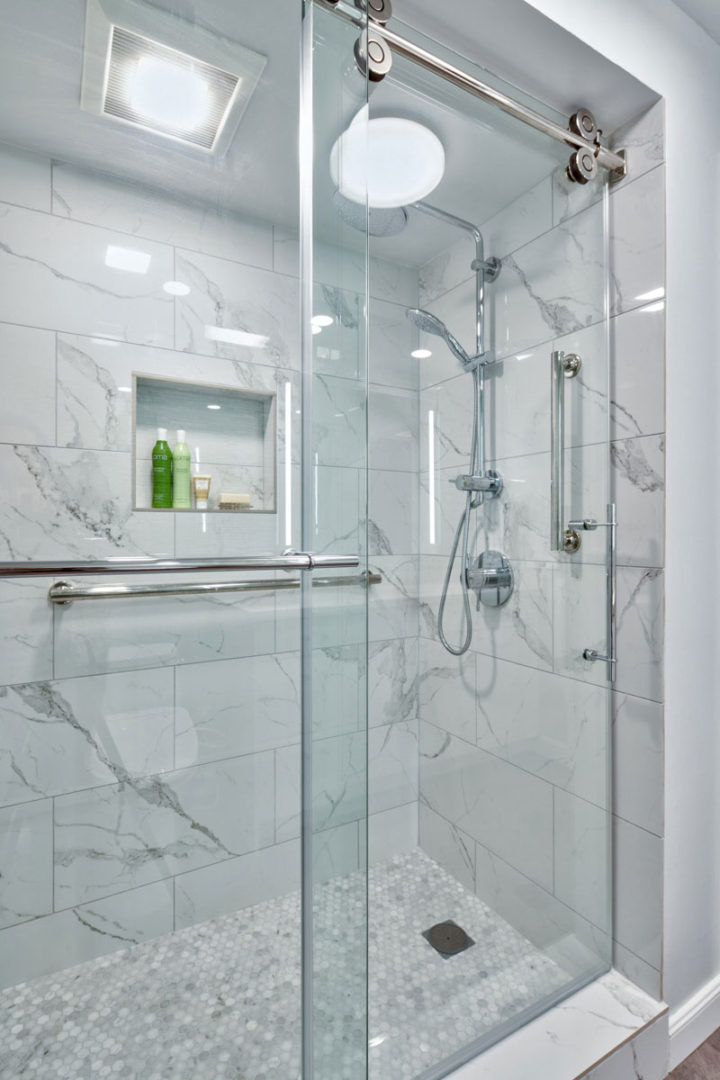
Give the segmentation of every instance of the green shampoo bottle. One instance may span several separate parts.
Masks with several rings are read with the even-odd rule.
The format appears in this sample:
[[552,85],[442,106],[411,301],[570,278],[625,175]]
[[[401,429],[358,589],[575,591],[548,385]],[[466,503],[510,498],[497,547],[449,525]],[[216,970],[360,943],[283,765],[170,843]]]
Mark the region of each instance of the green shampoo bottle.
[[189,449],[186,443],[186,434],[184,430],[177,430],[177,442],[173,450],[173,493],[172,504],[174,509],[191,509],[191,480],[190,475],[191,457]]
[[172,508],[172,482],[173,460],[171,451],[167,441],[167,429],[157,428],[157,440],[152,451],[152,508]]

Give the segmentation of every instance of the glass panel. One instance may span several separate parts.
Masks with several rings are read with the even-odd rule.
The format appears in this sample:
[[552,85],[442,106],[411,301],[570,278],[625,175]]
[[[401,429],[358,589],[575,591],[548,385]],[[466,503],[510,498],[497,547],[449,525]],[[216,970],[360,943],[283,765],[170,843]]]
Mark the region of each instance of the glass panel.
[[367,870],[367,533],[366,208],[364,200],[352,205],[356,228],[337,213],[330,167],[334,144],[367,101],[366,81],[358,72],[352,55],[359,28],[314,5],[308,6],[305,25],[306,109],[312,101],[312,160],[308,160],[303,182],[308,191],[303,227],[304,322],[303,481],[303,539],[308,551],[359,555],[359,568],[346,570],[344,585],[328,588],[308,578],[303,615],[304,760],[305,1036],[304,1075],[315,1080],[360,1080],[367,1075]]
[[[297,245],[300,3],[296,0],[249,2],[62,3],[17,1],[0,11],[0,362],[3,370],[0,559],[17,561],[122,557],[225,557],[277,553],[300,544],[300,316]],[[297,1080],[301,1067],[300,592],[275,592],[300,574],[223,573],[78,577],[77,585],[267,582],[258,592],[108,599],[53,609],[46,598],[53,578],[3,579],[0,585],[3,644],[0,663],[0,1067],[2,1076],[246,1077]],[[211,477],[209,507],[152,509],[152,458],[157,426],[185,431],[193,472]],[[125,38],[115,88],[125,104],[103,113],[103,74],[113,35],[105,10],[115,10],[122,26],[147,39],[143,56]],[[201,142],[228,102],[227,74],[243,78],[215,145]],[[185,55],[214,67],[188,70]],[[174,461],[177,494],[184,454]]]
[[[606,212],[604,179],[580,189],[564,176],[569,150],[396,56],[391,74],[371,92],[370,118],[410,117],[438,136],[445,149],[445,174],[420,207],[410,206],[393,235],[370,237],[370,566],[382,571],[387,598],[382,619],[370,625],[370,748],[369,1075],[374,1079],[439,1077],[610,967],[609,698],[606,665],[583,660],[586,647],[606,653],[606,528],[584,533],[578,554],[553,551],[551,540],[551,362],[554,351],[582,356],[578,377],[564,380],[563,519],[605,518],[609,496]],[[469,591],[469,629],[462,598],[464,528],[458,529],[469,502],[467,565],[499,555],[510,562],[513,592],[495,577],[479,605],[476,591]],[[496,472],[503,484],[498,494],[457,490],[457,477],[476,476],[485,488]],[[501,259],[497,278],[490,263],[480,290],[473,260]],[[477,355],[488,364],[477,377],[469,369]]]

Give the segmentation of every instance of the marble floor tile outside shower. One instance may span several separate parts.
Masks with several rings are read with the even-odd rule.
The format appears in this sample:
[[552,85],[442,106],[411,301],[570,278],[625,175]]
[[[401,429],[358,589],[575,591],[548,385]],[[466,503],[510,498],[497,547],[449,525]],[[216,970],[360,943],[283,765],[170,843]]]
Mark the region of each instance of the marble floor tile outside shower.
[[[300,895],[291,894],[8,990],[0,994],[0,1079],[116,1080],[298,1080],[300,1068]],[[453,1053],[569,983],[569,975],[418,849],[377,866],[369,874],[370,1074],[373,1080],[411,1080]],[[316,1075],[324,1080],[355,1080],[361,1065],[363,1040],[365,900],[362,875],[353,874],[319,886],[316,905],[315,987]],[[477,945],[450,959],[441,958],[422,936],[422,930],[450,918],[465,928]],[[345,1064],[338,1069],[341,1045]]]

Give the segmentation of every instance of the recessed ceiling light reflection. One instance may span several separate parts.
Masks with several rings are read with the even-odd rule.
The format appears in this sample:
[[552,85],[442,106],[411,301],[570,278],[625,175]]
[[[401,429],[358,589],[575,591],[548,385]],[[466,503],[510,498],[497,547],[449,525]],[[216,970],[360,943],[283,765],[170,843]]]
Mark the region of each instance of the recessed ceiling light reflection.
[[333,324],[334,320],[332,317],[325,315],[316,315],[311,320],[314,327],[324,328]]
[[207,404],[207,409],[216,411],[221,409],[221,406],[216,404],[209,404],[208,406]]
[[312,331],[313,335],[316,335],[322,333],[322,327],[317,325],[313,325],[312,327]]
[[651,313],[660,312],[665,310],[665,301],[661,299],[661,301],[647,305],[640,310],[644,313]]
[[191,290],[189,286],[179,281],[169,281],[163,284],[163,290],[170,295],[175,296],[185,296],[189,294]]
[[206,340],[223,343],[239,345],[244,347],[264,349],[269,345],[269,338],[263,335],[253,334],[248,332],[213,326],[205,326],[204,333]]
[[432,351],[427,349],[417,349],[411,352],[411,356],[416,359],[426,359],[432,357]]
[[517,354],[516,359],[521,361],[529,359],[532,357],[532,353],[525,353],[521,354]]
[[139,274],[147,274],[151,261],[151,255],[146,252],[113,245],[109,245],[106,252],[105,265],[111,268]]
[[117,388],[119,393],[120,392],[127,393],[131,393],[132,391],[131,387],[121,386]]
[[641,302],[646,301],[648,302],[663,299],[665,296],[665,290],[663,286],[642,294],[638,295],[635,299]]

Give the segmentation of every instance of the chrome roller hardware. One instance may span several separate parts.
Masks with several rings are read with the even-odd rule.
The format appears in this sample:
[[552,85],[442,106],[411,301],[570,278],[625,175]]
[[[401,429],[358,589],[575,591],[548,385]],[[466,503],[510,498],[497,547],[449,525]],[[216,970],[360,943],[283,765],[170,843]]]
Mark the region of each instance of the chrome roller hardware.
[[569,125],[570,129],[577,135],[591,142],[594,141],[598,134],[598,128],[594,116],[587,109],[581,108],[570,117]]
[[491,607],[500,607],[507,603],[514,590],[514,572],[508,559],[500,551],[488,550],[478,557],[475,567],[466,569],[466,578],[468,587],[477,593],[477,611],[481,604]]
[[369,18],[374,22],[380,24],[386,24],[391,18],[393,13],[391,0],[355,0],[355,6],[363,11],[367,11]]
[[372,82],[381,82],[392,68],[392,53],[386,41],[375,29],[370,28],[362,33],[355,43],[354,53],[357,65],[362,75],[367,77]]

